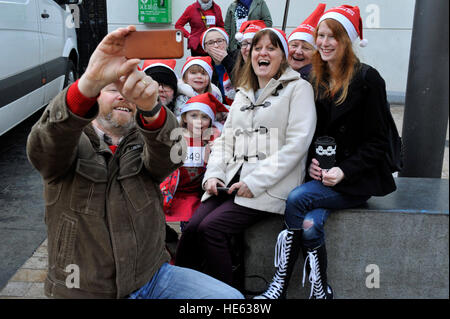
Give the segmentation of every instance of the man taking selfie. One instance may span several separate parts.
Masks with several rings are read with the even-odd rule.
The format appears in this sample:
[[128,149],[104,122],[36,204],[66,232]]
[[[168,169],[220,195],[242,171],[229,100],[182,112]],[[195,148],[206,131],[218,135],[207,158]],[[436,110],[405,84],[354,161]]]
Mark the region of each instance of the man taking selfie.
[[178,151],[180,144],[170,140],[170,132],[178,126],[175,116],[158,102],[158,83],[137,68],[140,60],[124,58],[123,51],[126,36],[135,30],[134,25],[114,31],[107,35],[92,54],[86,71],[80,79],[62,92],[48,105],[40,119],[33,127],[27,141],[27,152],[30,162],[42,174],[46,207],[45,220],[48,231],[49,268],[45,286],[46,296],[58,298],[166,298],[185,299],[208,298],[243,298],[239,292],[223,283],[196,271],[167,264],[170,258],[165,248],[165,220],[159,188],[160,182],[182,163],[174,164],[170,158],[171,149]]

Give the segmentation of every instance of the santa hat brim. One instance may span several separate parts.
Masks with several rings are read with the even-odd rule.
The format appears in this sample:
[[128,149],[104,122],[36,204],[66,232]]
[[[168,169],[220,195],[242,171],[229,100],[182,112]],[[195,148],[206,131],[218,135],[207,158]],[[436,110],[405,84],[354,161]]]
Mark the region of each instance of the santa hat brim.
[[228,34],[224,31],[218,28],[214,28],[214,27],[206,30],[203,35],[201,40],[201,44],[203,49],[206,50],[205,47],[205,40],[207,33],[209,33],[211,31],[216,31],[220,33],[225,39],[228,47],[229,43],[229,38]]
[[304,32],[295,32],[289,36],[288,41],[289,42],[296,40],[302,40],[307,42],[313,46],[316,47],[314,40],[314,36],[311,34]]
[[192,103],[187,103],[183,106],[181,110],[181,114],[191,111],[196,110],[198,110],[206,114],[210,117],[211,121],[214,121],[215,119],[215,115],[210,106],[206,104],[198,102],[194,102]]
[[337,21],[343,26],[347,33],[352,43],[353,42],[359,37],[357,30],[351,21],[346,17],[342,14],[335,12],[331,11],[333,12],[328,12],[323,15],[320,19],[318,25],[324,20],[327,19],[332,19]]
[[193,60],[192,60],[186,64],[184,66],[182,70],[182,77],[187,70],[187,69],[193,65],[199,65],[204,68],[207,73],[208,73],[210,80],[211,81],[213,73],[213,71],[211,67],[208,63],[203,60],[199,59],[195,59]]
[[280,41],[281,42],[283,51],[285,52],[286,58],[288,58],[289,52],[288,48],[288,44],[287,40],[283,35],[282,33],[281,33],[277,30],[273,28],[265,28],[260,31],[266,30],[270,30],[276,34]]

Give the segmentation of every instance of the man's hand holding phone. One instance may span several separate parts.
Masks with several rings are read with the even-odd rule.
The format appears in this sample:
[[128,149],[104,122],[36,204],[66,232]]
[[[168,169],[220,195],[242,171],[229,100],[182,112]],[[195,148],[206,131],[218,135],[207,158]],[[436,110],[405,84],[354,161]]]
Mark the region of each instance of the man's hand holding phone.
[[85,72],[80,79],[78,85],[81,93],[87,97],[96,97],[100,92],[102,88],[111,83],[118,81],[120,77],[130,74],[133,70],[137,69],[137,65],[140,63],[140,59],[127,59],[124,54],[125,40],[128,35],[136,30],[136,26],[129,26],[126,28],[120,28],[108,34],[100,43],[92,54]]

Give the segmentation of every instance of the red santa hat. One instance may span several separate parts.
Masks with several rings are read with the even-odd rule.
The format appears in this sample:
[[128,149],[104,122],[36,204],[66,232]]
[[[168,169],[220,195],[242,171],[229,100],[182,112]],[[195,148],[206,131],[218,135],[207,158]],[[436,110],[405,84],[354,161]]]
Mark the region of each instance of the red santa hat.
[[240,31],[235,34],[235,39],[240,42],[247,39],[252,39],[256,33],[260,30],[267,27],[263,20],[249,20],[242,23],[242,24],[239,30]]
[[314,34],[316,28],[318,24],[320,18],[323,14],[326,8],[326,4],[320,3],[311,15],[291,33],[288,39],[288,42],[295,40],[303,40],[309,43],[315,47]]
[[183,77],[188,68],[194,65],[198,65],[202,67],[208,74],[211,81],[213,73],[212,60],[210,56],[198,56],[196,57],[188,57],[182,69],[182,77]]
[[351,41],[353,42],[359,37],[361,40],[359,44],[362,48],[368,45],[368,40],[363,38],[363,32],[362,19],[361,19],[359,7],[346,5],[341,5],[341,6],[333,8],[324,13],[320,19],[318,23],[326,19],[333,19],[339,22],[343,26],[347,33]]
[[216,31],[223,35],[223,36],[225,39],[228,47],[229,41],[229,37],[225,29],[218,27],[212,27],[203,32],[201,38],[201,44],[203,49],[206,50],[205,47],[205,40],[207,33],[209,33],[211,31]]
[[282,30],[274,28],[265,28],[260,31],[267,30],[269,30],[276,34],[280,41],[282,45],[282,49],[285,53],[287,59],[289,53],[288,46],[288,41],[286,35]]
[[216,121],[215,120],[215,116],[217,112],[228,112],[228,110],[220,101],[215,98],[213,94],[208,92],[206,93],[200,94],[191,98],[182,106],[181,110],[181,114],[188,112],[188,111],[197,110],[201,111],[206,114],[210,117],[212,122]]

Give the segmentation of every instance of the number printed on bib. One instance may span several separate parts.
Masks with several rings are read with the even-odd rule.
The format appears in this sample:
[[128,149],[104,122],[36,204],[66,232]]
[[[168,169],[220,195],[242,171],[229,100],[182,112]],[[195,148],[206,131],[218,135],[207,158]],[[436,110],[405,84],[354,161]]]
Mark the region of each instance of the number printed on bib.
[[187,148],[187,152],[186,157],[184,162],[184,166],[189,167],[200,167],[204,166],[204,159],[205,147],[199,147],[201,146],[195,147],[190,146]]
[[215,16],[207,15],[206,18],[206,23],[208,26],[215,25],[216,23],[216,18]]

